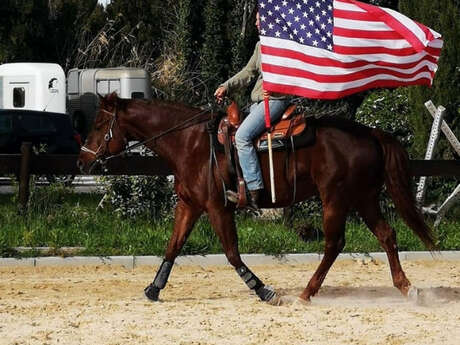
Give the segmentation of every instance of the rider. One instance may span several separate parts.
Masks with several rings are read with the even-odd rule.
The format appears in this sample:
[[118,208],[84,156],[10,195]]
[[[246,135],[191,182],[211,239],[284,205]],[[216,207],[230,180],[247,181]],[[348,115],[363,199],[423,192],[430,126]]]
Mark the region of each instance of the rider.
[[[252,141],[261,134],[265,129],[265,120],[264,97],[269,97],[270,113],[271,122],[275,122],[280,119],[284,111],[289,106],[289,101],[287,95],[277,94],[270,94],[263,89],[263,83],[261,67],[261,50],[259,41],[256,45],[253,55],[246,66],[238,73],[218,87],[214,94],[218,101],[220,103],[228,92],[244,87],[248,86],[253,79],[257,76],[257,80],[251,94],[251,100],[253,103],[250,108],[250,112],[236,132],[235,139],[240,164],[249,193],[250,198],[249,203],[254,208],[258,208],[258,203],[260,192],[264,187],[260,166],[255,148]],[[260,23],[259,12],[256,15],[256,26],[260,32]]]

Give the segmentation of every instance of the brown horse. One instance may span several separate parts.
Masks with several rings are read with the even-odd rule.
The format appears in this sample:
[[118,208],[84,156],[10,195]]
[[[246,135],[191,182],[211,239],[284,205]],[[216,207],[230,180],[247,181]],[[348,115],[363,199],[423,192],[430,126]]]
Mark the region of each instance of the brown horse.
[[[345,226],[347,215],[351,210],[356,210],[387,253],[394,285],[406,296],[411,285],[400,265],[395,232],[384,219],[380,209],[378,197],[384,182],[401,216],[407,224],[429,249],[434,249],[433,235],[416,208],[410,186],[411,182],[408,165],[408,155],[400,144],[389,134],[353,122],[335,119],[314,120],[316,131],[316,139],[313,145],[298,150],[288,158],[290,162],[286,165],[286,152],[274,152],[277,203],[271,203],[267,171],[268,162],[267,153],[259,154],[266,188],[259,204],[265,208],[276,208],[288,206],[293,202],[293,185],[296,180],[295,203],[319,194],[323,206],[323,229],[325,237],[324,257],[300,297],[306,300],[317,293],[329,269],[345,245]],[[208,214],[211,225],[219,237],[228,260],[248,286],[264,301],[272,300],[275,295],[273,289],[267,286],[242,262],[239,251],[234,216],[235,207],[231,204],[227,206],[224,200],[224,184],[231,187],[233,177],[228,173],[223,153],[217,152],[215,160],[210,160],[210,139],[206,124],[211,116],[211,112],[176,104],[159,101],[124,100],[113,94],[101,99],[99,111],[94,126],[79,156],[78,165],[83,172],[89,172],[93,166],[107,157],[122,152],[129,140],[145,141],[147,146],[165,160],[174,173],[178,202],[176,207],[174,231],[167,247],[164,260],[158,271],[154,280],[145,290],[146,296],[152,300],[158,300],[160,290],[164,288],[175,260],[188,237],[195,223],[204,211]]]

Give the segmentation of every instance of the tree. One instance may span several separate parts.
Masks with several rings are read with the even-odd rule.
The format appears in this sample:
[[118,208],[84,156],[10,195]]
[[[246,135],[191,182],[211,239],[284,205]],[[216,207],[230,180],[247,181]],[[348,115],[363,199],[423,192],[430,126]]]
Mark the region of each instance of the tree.
[[208,0],[203,11],[204,19],[204,31],[203,36],[204,40],[201,52],[201,74],[208,88],[207,93],[208,97],[212,95],[213,90],[221,83],[223,79],[227,77],[229,68],[227,63],[229,54],[227,52],[228,43],[225,37],[225,20],[226,4],[225,0]]
[[47,38],[49,13],[48,8],[48,0],[7,0],[0,3],[0,15],[2,19],[0,23],[0,62],[15,62],[26,61],[51,62],[52,41]]
[[50,24],[50,31],[48,35],[54,42],[54,50],[55,62],[59,63],[65,70],[75,67],[75,56],[74,52],[78,49],[79,39],[83,31],[93,36],[105,25],[106,17],[103,6],[98,4],[98,0],[49,0]]
[[[444,45],[439,63],[439,67],[432,88],[422,87],[410,87],[409,98],[411,106],[410,122],[415,138],[413,150],[418,157],[422,157],[426,149],[432,123],[432,119],[424,106],[425,102],[431,99],[437,105],[443,105],[447,109],[445,119],[458,137],[460,133],[460,119],[459,115],[460,101],[460,48],[458,44],[460,37],[460,18],[458,14],[460,10],[459,2],[451,0],[400,0],[400,11],[410,17],[430,27],[443,35]],[[449,148],[450,146],[444,139],[439,142],[439,154],[445,158],[452,157],[453,151]]]

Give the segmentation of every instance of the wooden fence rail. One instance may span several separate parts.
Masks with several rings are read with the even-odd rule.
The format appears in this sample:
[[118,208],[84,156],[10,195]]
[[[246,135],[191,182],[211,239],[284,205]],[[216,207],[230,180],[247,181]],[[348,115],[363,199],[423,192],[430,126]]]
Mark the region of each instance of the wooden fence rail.
[[[19,179],[19,199],[21,207],[26,207],[29,195],[29,187],[30,175],[82,175],[76,166],[77,155],[48,155],[44,154],[36,155],[32,153],[30,144],[26,143],[21,148],[22,154],[6,154],[0,155],[0,175],[15,174]],[[170,170],[166,165],[164,161],[156,157],[132,156],[114,159],[107,164],[108,171],[105,175],[147,175],[151,176],[158,175],[166,176],[171,174]],[[413,176],[460,176],[460,160],[454,160],[450,161],[442,160],[411,160],[410,163]],[[103,171],[97,170],[91,173],[93,175],[102,175]]]

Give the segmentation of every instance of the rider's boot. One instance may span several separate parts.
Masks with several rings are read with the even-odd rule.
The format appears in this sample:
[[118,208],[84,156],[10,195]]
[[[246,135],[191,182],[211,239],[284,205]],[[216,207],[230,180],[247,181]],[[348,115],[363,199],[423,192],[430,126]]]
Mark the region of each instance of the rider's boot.
[[259,202],[261,189],[256,189],[258,190],[249,190],[249,196],[248,205],[249,207],[254,209],[257,210],[259,209]]

